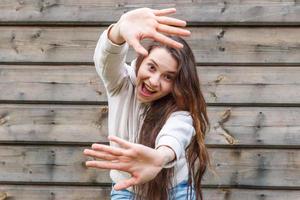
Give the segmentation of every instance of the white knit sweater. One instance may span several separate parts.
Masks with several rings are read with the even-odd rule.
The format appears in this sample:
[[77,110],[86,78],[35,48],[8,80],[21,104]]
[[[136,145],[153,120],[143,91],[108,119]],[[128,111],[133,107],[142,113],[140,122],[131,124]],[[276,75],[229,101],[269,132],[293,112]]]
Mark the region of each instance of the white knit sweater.
[[[108,117],[108,135],[115,135],[131,142],[134,142],[142,123],[140,116],[146,106],[136,99],[136,88],[135,59],[129,66],[125,63],[127,51],[129,47],[127,43],[120,45],[115,44],[110,41],[107,36],[108,30],[105,30],[100,37],[97,44],[94,55],[94,61],[97,72],[103,80],[107,93],[109,110]],[[192,118],[189,112],[183,111],[178,111],[173,113],[172,113],[159,133],[156,139],[155,148],[157,148],[162,145],[170,146],[176,155],[176,160],[164,167],[174,167],[175,176],[172,182],[174,186],[184,180],[187,180],[188,174],[187,164],[185,156],[185,150],[195,132]],[[110,175],[114,182],[118,182],[129,177],[127,173],[115,170],[111,170]]]

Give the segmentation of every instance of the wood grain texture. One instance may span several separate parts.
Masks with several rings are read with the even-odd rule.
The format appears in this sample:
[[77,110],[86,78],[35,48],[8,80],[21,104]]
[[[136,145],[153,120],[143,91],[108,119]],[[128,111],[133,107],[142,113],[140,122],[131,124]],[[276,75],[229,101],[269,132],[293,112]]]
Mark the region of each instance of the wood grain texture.
[[[82,144],[97,142],[107,142],[107,106],[54,105],[24,105],[2,104],[0,107],[0,143],[16,143],[45,144],[50,143],[55,144],[59,143]],[[231,145],[260,146],[264,147],[279,146],[283,148],[299,147],[300,141],[300,108],[290,107],[217,107],[209,106],[208,113],[212,127],[206,137],[206,143],[211,146],[226,145]],[[221,122],[224,114],[229,111],[230,115],[226,121]],[[231,144],[227,136],[229,135],[234,139],[234,143]]]
[[[86,187],[70,186],[34,186],[12,185],[1,185],[0,192],[5,192],[10,200],[39,200],[54,199],[77,200],[110,200],[110,187],[102,187],[104,188],[85,186]],[[295,190],[258,190],[236,189],[228,188],[224,189],[220,188],[213,189],[207,188],[203,188],[204,199],[215,200],[240,200],[241,198],[249,200],[280,200],[284,199],[293,200],[298,200],[300,197],[300,192]]]
[[10,65],[2,65],[0,68],[0,100],[23,100],[46,101],[67,101],[72,102],[76,101],[89,102],[107,102],[106,92],[102,82],[95,69],[94,66],[52,66],[28,66],[18,65],[14,66]]
[[[296,27],[267,28],[252,27],[254,28],[230,28],[199,27],[195,28],[188,28],[192,31],[192,36],[186,39],[190,45],[194,52],[197,62],[201,64],[207,63],[214,64],[230,63],[237,64],[270,64],[295,65],[300,63],[300,29]],[[0,29],[0,58],[1,62],[44,62],[48,63],[75,62],[80,63],[93,62],[92,58],[97,40],[104,28],[90,27],[16,27],[2,26]],[[136,53],[130,50],[127,61],[132,60]]]
[[144,0],[140,1],[136,0],[109,1],[105,0],[75,0],[71,1],[67,0],[49,0],[45,1],[41,0],[28,0],[24,1],[12,0],[2,0],[0,4],[0,12],[2,13],[0,17],[0,23],[10,22],[17,23],[56,23],[81,23],[79,24],[90,23],[105,24],[118,20],[123,13],[139,7],[148,7],[157,9],[161,8],[174,7],[178,10],[175,16],[186,20],[194,24],[210,23],[219,24],[295,24],[299,24],[300,14],[300,7],[298,1],[288,0],[283,1],[275,0],[266,0],[258,1],[244,0],[240,1],[234,0],[226,0],[228,1],[216,0],[188,1],[184,0],[174,1],[176,0],[160,1],[154,0],[148,1]]
[[[40,183],[65,184],[70,185],[74,184],[87,185],[100,185],[111,182],[107,171],[103,170],[87,169],[83,164],[87,159],[82,152],[85,147],[57,146],[38,146],[33,145],[29,146],[20,146],[2,145],[0,148],[0,156],[1,160],[0,165],[0,183]],[[274,187],[300,189],[300,156],[299,149],[284,150],[268,149],[224,149],[214,148],[209,150],[216,176],[209,171],[205,175],[203,181],[203,185],[215,187],[219,185],[233,187],[261,187],[265,188]]]
[[[90,65],[64,65],[60,66],[42,65],[36,65],[32,66],[26,65],[0,65],[0,101],[38,101],[79,102],[83,103],[94,102],[107,102],[106,92],[102,82],[94,67]],[[253,67],[245,66],[241,67],[219,66],[198,66],[198,73],[202,86],[203,93],[208,103],[245,103],[250,104],[258,103],[291,104],[300,104],[300,93],[295,91],[300,91],[300,67],[287,67],[283,66],[273,67]]]
[[52,199],[52,200],[56,199],[73,200],[110,200],[110,187],[102,187],[96,186],[98,187],[68,186],[41,186],[35,185],[31,186],[17,185],[0,185],[0,193],[2,192],[7,194],[7,199],[12,200],[47,200]]
[[[204,198],[211,200],[291,200],[300,199],[300,92],[300,28],[300,3],[296,0],[226,0],[177,1],[139,0],[1,0],[0,5],[0,170],[0,198],[32,200],[49,199],[95,199],[108,200],[111,182],[108,172],[104,170],[87,169],[83,163],[88,159],[81,152],[93,142],[107,143],[107,107],[90,104],[107,104],[107,99],[104,87],[92,64],[92,59],[97,40],[105,27],[118,20],[123,13],[139,7],[161,8],[176,7],[177,12],[174,16],[187,21],[193,36],[186,40],[191,45],[198,64],[198,73],[206,100],[213,105],[226,105],[226,106],[208,106],[211,129],[206,138],[215,174],[208,170],[203,180]],[[130,61],[136,56],[131,48],[126,61]]]
[[68,183],[87,184],[101,184],[110,182],[109,174],[103,170],[87,169],[84,162],[89,159],[83,155],[83,147],[59,146],[0,146],[1,151],[0,155],[1,159],[0,167],[1,171],[1,182],[34,182],[45,183],[49,182],[64,183]]
[[0,105],[0,141],[11,141],[16,143],[21,142],[50,143],[65,143],[98,142],[107,142],[107,124],[108,116],[107,118],[108,111],[107,107],[101,106],[76,106],[62,105],[64,106],[56,105]]

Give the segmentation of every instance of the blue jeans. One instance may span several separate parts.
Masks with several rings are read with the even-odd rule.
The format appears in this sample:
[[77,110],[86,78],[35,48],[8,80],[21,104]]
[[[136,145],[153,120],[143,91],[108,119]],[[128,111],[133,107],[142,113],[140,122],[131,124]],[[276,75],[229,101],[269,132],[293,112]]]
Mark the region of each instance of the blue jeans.
[[[187,190],[189,186],[187,182],[188,181],[183,181],[171,189],[170,188],[171,196],[173,197],[172,199],[170,198],[169,200],[194,200],[196,199],[195,194],[195,192],[193,188],[189,188],[189,195],[187,199]],[[113,189],[112,188],[111,195],[111,200],[134,200],[134,193],[131,192],[127,190],[126,189],[117,191]],[[192,192],[192,194],[190,197],[190,193]]]

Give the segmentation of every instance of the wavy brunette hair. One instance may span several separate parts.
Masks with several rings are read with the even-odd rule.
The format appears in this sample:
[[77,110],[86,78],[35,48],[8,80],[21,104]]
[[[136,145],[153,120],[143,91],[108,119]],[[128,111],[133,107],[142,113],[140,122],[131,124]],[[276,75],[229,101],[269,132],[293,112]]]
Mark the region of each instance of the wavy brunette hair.
[[[159,132],[172,112],[183,110],[187,111],[190,113],[193,120],[193,125],[195,129],[195,133],[188,147],[185,149],[189,172],[188,173],[188,185],[194,185],[196,197],[197,200],[203,200],[203,197],[201,187],[201,180],[207,167],[210,163],[208,153],[204,141],[205,135],[209,128],[209,122],[206,109],[206,103],[200,88],[199,80],[197,74],[195,58],[191,49],[183,38],[176,36],[168,36],[172,39],[184,45],[183,48],[179,49],[173,48],[154,41],[152,41],[147,49],[149,53],[155,48],[165,48],[178,63],[178,72],[174,81],[174,86],[171,93],[151,103],[145,111],[143,115],[144,119],[141,130],[138,137],[138,143],[154,148],[155,146],[155,140]],[[153,180],[141,185],[134,186],[134,191],[136,194],[136,199],[143,199],[143,197],[149,200],[166,200],[170,197],[169,190],[172,185],[172,180],[174,177],[174,168],[164,168]],[[141,64],[145,57],[139,54],[136,61],[136,73],[137,73]],[[189,187],[187,193],[191,195],[191,187]]]

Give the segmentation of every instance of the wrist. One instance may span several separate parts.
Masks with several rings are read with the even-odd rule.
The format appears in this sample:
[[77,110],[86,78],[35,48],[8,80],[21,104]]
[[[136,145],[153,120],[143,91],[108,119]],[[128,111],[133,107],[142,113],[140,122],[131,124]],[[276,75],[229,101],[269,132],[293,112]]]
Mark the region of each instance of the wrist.
[[170,147],[166,146],[159,146],[157,149],[158,152],[160,156],[161,154],[160,163],[161,167],[163,167],[170,163],[170,162],[174,161],[176,157],[175,153]]
[[108,31],[108,39],[115,44],[120,45],[122,45],[125,41],[125,39],[121,36],[120,31],[120,23],[122,22],[118,21],[117,23],[112,25],[112,26]]

